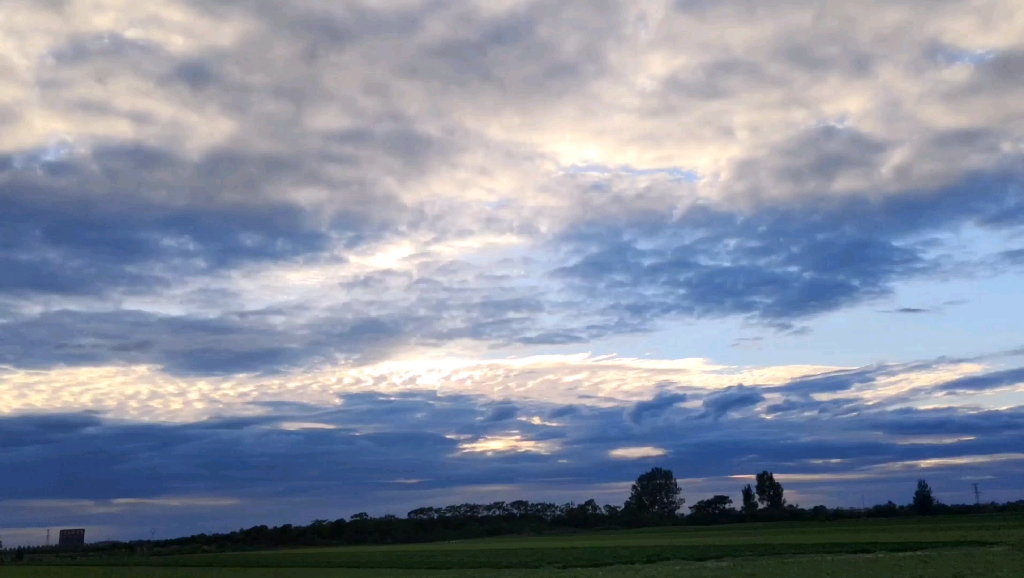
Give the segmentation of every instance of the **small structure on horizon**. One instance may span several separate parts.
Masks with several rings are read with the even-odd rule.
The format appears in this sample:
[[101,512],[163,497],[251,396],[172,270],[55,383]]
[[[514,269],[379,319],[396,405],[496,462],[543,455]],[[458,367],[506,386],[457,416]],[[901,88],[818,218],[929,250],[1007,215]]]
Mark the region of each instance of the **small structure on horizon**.
[[85,543],[84,537],[85,533],[85,529],[62,529],[59,533],[58,546],[64,548],[82,547]]

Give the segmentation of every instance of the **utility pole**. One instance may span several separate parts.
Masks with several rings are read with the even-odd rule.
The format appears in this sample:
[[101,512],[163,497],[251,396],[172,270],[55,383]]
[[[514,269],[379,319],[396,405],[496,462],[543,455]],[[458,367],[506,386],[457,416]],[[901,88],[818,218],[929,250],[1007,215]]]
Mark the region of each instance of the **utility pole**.
[[976,500],[976,505],[980,505],[980,491],[978,485],[978,483],[972,483],[975,496]]

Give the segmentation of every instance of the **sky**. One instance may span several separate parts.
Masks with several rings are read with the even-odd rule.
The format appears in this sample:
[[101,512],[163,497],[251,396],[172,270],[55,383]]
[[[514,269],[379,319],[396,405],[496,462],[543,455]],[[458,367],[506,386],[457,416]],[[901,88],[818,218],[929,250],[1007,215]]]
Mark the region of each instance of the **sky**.
[[763,468],[775,472],[792,504],[841,506],[910,501],[917,478],[926,478],[944,503],[972,502],[975,482],[986,501],[1024,499],[1024,6],[1016,0],[665,0],[542,2],[519,0],[160,0],[4,0],[0,5],[0,537],[7,546],[42,543],[46,528],[86,527],[88,540],[166,537],[371,513],[403,515],[414,507],[518,499],[623,503],[634,477],[655,465],[674,470],[688,504],[716,493],[733,495]]

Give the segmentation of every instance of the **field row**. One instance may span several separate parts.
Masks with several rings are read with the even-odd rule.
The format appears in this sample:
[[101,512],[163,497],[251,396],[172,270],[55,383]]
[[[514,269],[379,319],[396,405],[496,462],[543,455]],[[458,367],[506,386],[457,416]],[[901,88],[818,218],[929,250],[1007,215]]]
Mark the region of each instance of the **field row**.
[[107,565],[243,568],[342,568],[467,570],[472,569],[561,568],[587,568],[634,564],[649,564],[668,561],[705,561],[749,557],[916,552],[933,549],[945,549],[969,546],[995,546],[996,542],[958,541],[771,544],[667,546],[605,546],[558,548],[541,548],[381,550],[313,549],[271,552],[90,560],[88,564]]
[[196,568],[152,567],[0,567],[0,576],[7,578],[341,578],[665,578],[677,576],[691,578],[762,578],[766,576],[783,576],[787,578],[869,578],[892,577],[935,578],[1019,578],[1024,567],[1024,552],[1004,546],[993,548],[976,548],[862,555],[826,555],[756,558],[739,558],[706,562],[686,562],[676,561],[645,565],[624,565],[601,568],[474,570],[409,570],[294,568]]

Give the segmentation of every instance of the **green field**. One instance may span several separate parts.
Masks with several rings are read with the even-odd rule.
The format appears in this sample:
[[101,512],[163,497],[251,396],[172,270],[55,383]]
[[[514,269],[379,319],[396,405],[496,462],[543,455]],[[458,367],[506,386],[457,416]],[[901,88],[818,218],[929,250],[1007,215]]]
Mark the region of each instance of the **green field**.
[[307,577],[348,576],[368,578],[466,576],[502,577],[523,576],[598,577],[639,576],[763,576],[766,572],[779,576],[884,577],[888,576],[935,577],[1024,576],[1024,516],[977,516],[812,523],[749,524],[711,527],[663,528],[550,537],[512,537],[433,544],[381,547],[345,547],[203,555],[85,559],[72,565],[50,566],[34,565],[0,568],[0,575],[15,578],[58,576],[73,578],[186,577]]

